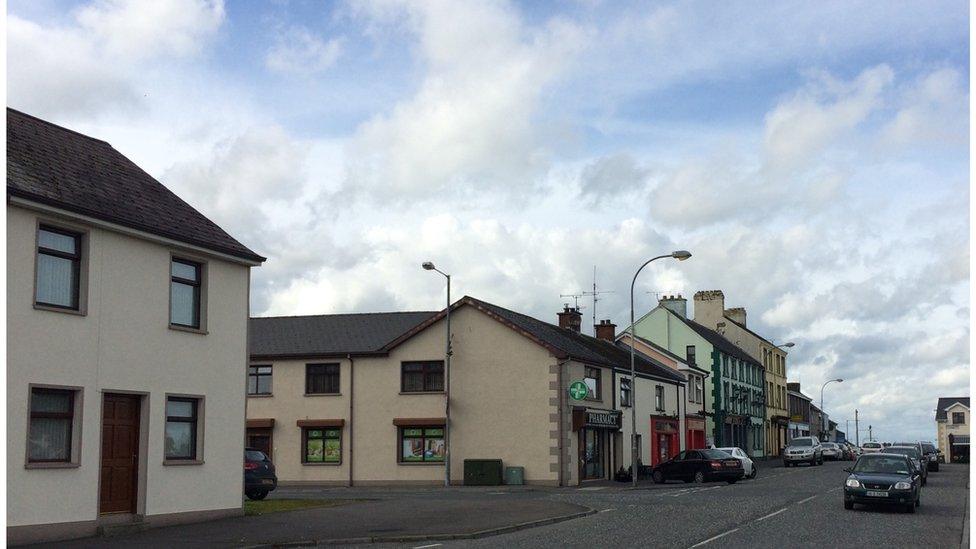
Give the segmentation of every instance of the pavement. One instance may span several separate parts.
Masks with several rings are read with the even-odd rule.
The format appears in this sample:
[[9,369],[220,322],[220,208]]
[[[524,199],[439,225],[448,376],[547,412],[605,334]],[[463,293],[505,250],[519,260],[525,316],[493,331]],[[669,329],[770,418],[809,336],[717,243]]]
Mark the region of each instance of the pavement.
[[49,545],[53,547],[235,547],[294,542],[325,545],[342,541],[353,547],[527,547],[591,548],[595,546],[708,548],[819,547],[863,539],[882,547],[959,547],[963,540],[968,496],[968,464],[948,464],[930,475],[918,513],[906,514],[892,509],[859,507],[849,512],[842,506],[842,488],[850,462],[829,462],[820,467],[760,467],[759,478],[730,484],[641,483],[636,490],[623,483],[595,483],[576,488],[513,487],[345,488],[283,487],[268,497],[350,499],[349,505],[239,518],[150,530],[122,537],[89,539]]

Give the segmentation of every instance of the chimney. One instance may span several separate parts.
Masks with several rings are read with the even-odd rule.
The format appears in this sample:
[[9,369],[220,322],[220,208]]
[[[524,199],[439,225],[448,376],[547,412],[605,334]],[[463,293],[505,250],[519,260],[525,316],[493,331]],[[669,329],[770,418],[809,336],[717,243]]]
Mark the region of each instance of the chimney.
[[720,290],[709,290],[705,291],[699,291],[694,294],[694,321],[710,328],[715,329],[724,316],[724,293]]
[[559,326],[562,328],[567,328],[579,333],[581,329],[582,316],[578,308],[572,308],[566,303],[563,311],[557,314]]
[[615,331],[616,325],[612,323],[608,318],[600,321],[597,325],[594,326],[596,338],[604,340],[613,343],[615,340]]
[[724,315],[733,321],[743,326],[747,326],[746,321],[747,317],[745,308],[740,307],[725,309]]
[[683,318],[687,318],[687,300],[679,294],[676,296],[673,295],[669,296],[663,296],[659,301],[659,305],[663,306]]
[[787,384],[787,388],[789,391],[793,391],[799,393],[800,391],[800,383],[798,382],[788,382]]

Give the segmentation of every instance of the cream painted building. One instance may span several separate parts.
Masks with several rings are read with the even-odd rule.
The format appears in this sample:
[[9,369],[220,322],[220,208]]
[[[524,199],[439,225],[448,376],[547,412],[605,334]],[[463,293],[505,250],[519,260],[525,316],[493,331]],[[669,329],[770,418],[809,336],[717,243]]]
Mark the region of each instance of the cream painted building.
[[104,142],[8,109],[7,302],[7,539],[10,544],[94,535],[100,527],[155,526],[237,515],[242,513],[242,483],[249,272],[264,259],[246,248]]
[[[350,485],[436,485],[445,482],[445,446],[449,446],[452,484],[463,484],[465,459],[501,459],[505,467],[522,467],[527,484],[576,485],[588,479],[606,479],[630,460],[621,449],[620,378],[629,364],[629,352],[611,341],[580,334],[578,310],[560,313],[560,327],[466,296],[451,306],[452,356],[449,377],[444,370],[445,311],[255,318],[251,320],[251,363],[247,412],[248,444],[271,455],[281,484]],[[681,377],[642,356],[638,361],[638,377],[672,387],[681,385]],[[676,390],[670,387],[664,397],[677,415]],[[446,440],[446,410],[448,390],[450,394],[450,430]],[[587,390],[578,394],[569,390],[575,381]]]
[[716,331],[763,365],[766,415],[764,427],[766,444],[764,448],[767,456],[778,456],[789,440],[788,431],[789,417],[788,410],[786,364],[787,352],[747,327],[747,313],[743,307],[725,308],[724,295],[721,290],[698,291],[694,296],[694,321]]
[[971,417],[969,405],[970,405],[970,397],[943,397],[938,400],[936,411],[937,439],[938,449],[943,453],[947,462],[969,460],[970,432],[970,425]]

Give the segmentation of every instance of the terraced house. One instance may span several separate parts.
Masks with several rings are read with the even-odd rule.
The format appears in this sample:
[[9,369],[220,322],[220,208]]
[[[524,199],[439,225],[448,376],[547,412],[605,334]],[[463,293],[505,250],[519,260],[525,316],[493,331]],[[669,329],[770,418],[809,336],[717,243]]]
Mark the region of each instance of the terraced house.
[[698,291],[694,296],[694,322],[715,330],[762,365],[761,371],[764,383],[763,393],[766,410],[766,417],[764,423],[766,456],[778,456],[787,444],[789,419],[786,389],[786,351],[747,327],[747,313],[745,307],[725,308],[725,298],[722,290]]
[[695,363],[710,370],[710,385],[711,415],[707,424],[710,439],[705,442],[719,446],[739,446],[755,458],[764,455],[764,438],[765,408],[761,365],[747,354],[717,332],[689,319],[687,315],[687,300],[679,295],[663,297],[655,308],[635,322],[633,331],[637,337],[646,339],[666,348],[672,353],[695,357]]
[[681,424],[679,400],[685,377],[649,357],[637,356],[637,381],[629,379],[629,349],[614,342],[613,327],[608,322],[597,327],[601,338],[580,334],[580,311],[567,308],[558,314],[559,326],[466,296],[451,305],[452,356],[449,371],[445,371],[445,311],[253,318],[250,325],[251,357],[247,418],[249,445],[262,448],[274,459],[281,484],[352,485],[437,485],[445,482],[445,464],[449,459],[451,484],[464,484],[465,459],[500,459],[505,466],[522,467],[526,484],[577,485],[590,479],[609,479],[619,468],[630,466],[629,421],[622,418],[623,407],[636,406],[640,413],[643,457],[651,454],[649,426],[652,414],[671,420],[676,434]]
[[244,419],[250,269],[264,260],[166,188],[107,143],[13,110],[7,109],[7,542],[12,544],[93,535],[98,529],[139,528],[241,514]]

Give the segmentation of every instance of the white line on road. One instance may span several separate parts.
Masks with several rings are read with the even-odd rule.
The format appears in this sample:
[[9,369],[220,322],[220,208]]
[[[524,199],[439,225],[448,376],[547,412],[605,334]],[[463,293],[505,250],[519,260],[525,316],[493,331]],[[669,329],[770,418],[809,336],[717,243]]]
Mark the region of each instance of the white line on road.
[[797,502],[797,505],[801,504],[816,498],[817,496],[815,495],[802,500],[801,500]]
[[694,545],[689,549],[693,549],[696,547],[702,546],[725,536],[735,532],[739,530],[739,528],[733,529],[713,537],[698,543]]
[[434,544],[419,546],[414,547],[413,549],[426,549],[434,547],[442,546],[444,544],[439,543],[435,544]]
[[784,508],[766,515],[756,520],[755,522],[757,522],[770,518],[783,512],[787,511],[788,508]]
[[609,509],[605,509],[598,511],[601,513],[610,512],[608,511],[613,511],[616,509],[614,508],[607,508]]

